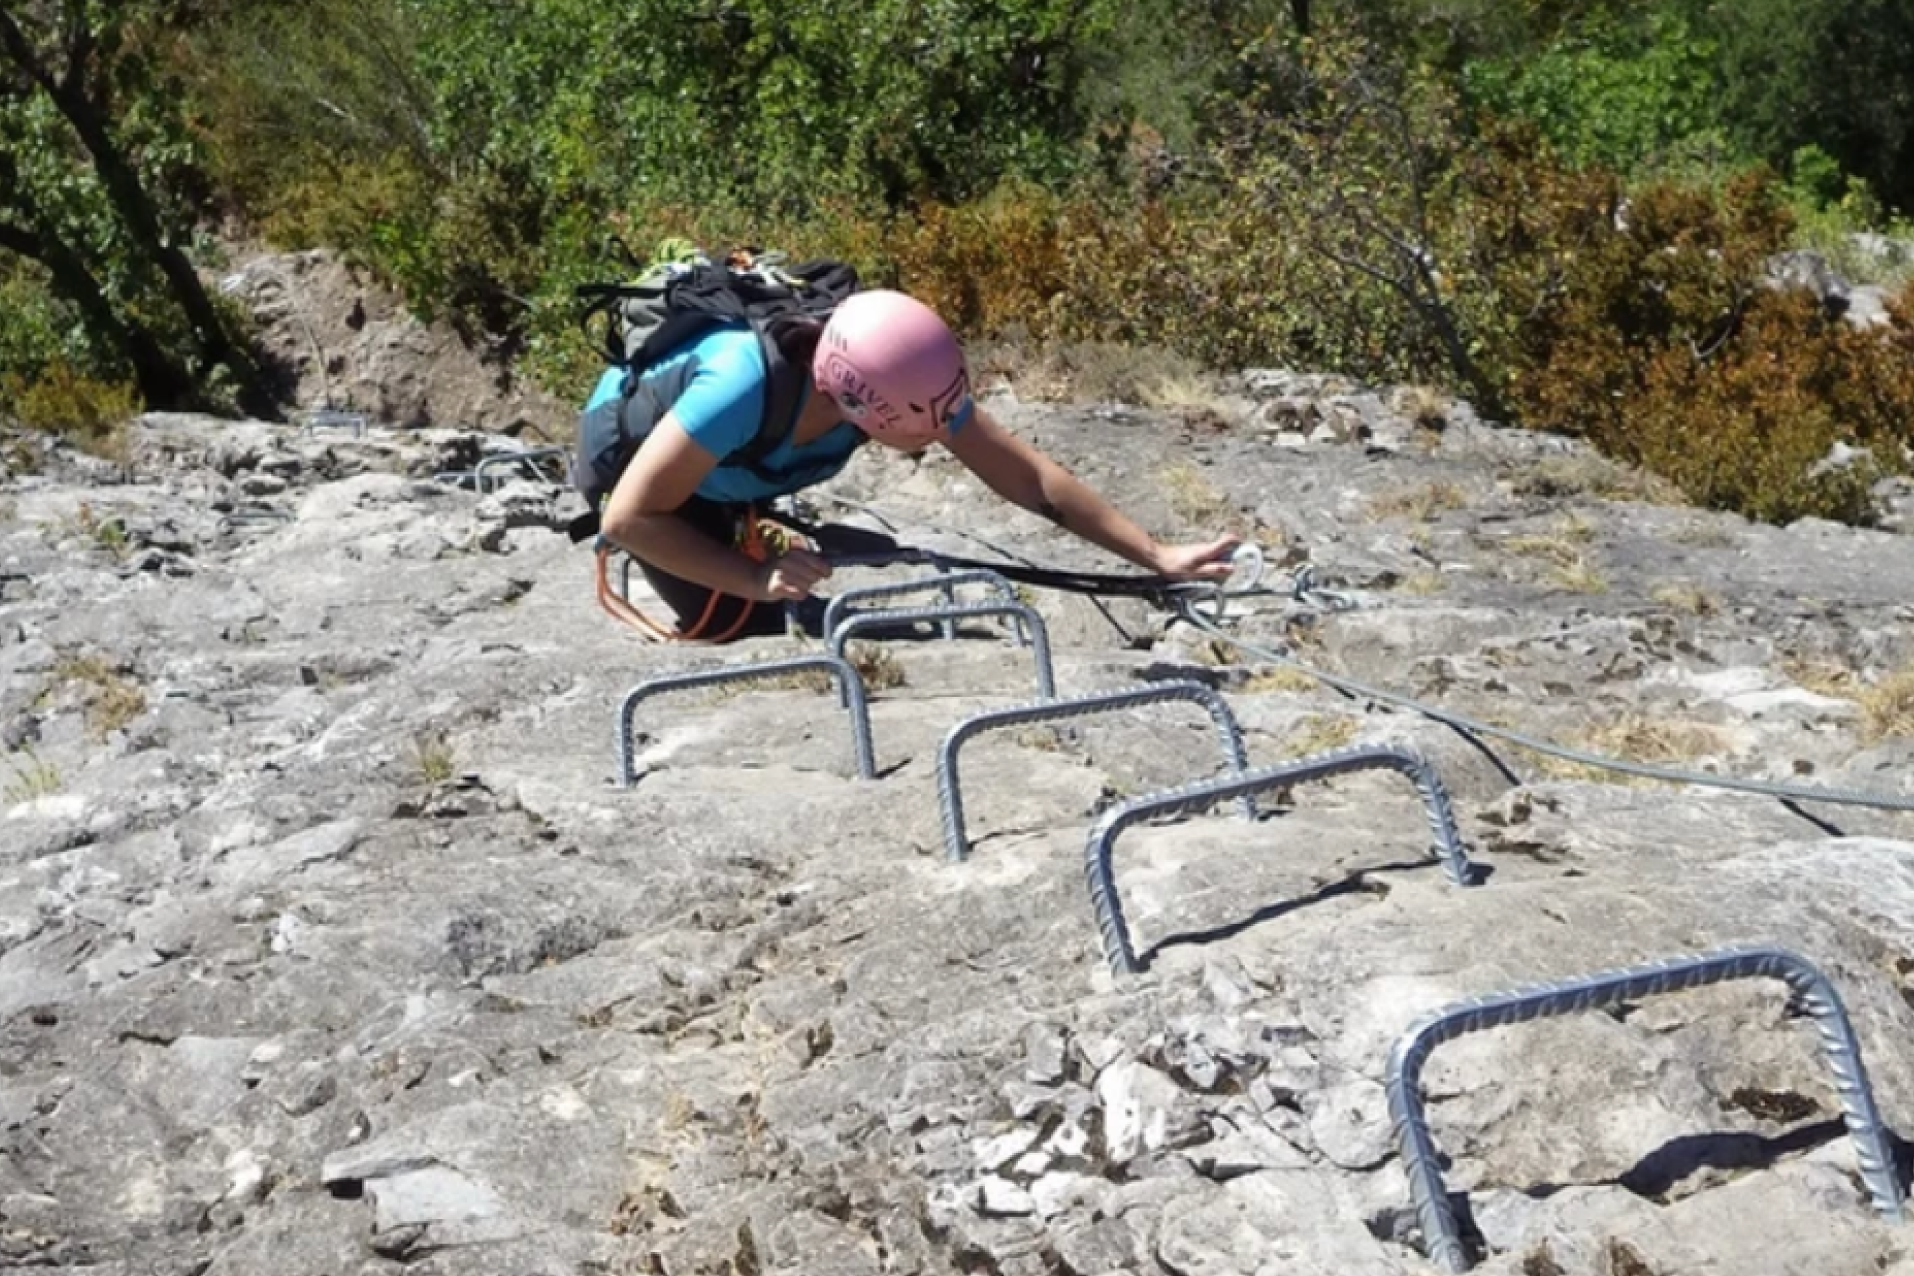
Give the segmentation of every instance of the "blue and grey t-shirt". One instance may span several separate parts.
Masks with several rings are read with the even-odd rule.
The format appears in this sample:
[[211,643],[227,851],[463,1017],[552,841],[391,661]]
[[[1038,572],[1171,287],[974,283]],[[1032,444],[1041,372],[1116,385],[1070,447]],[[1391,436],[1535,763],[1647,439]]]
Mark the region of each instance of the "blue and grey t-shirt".
[[[773,483],[744,465],[729,466],[725,460],[742,450],[757,436],[766,396],[768,372],[758,336],[746,326],[734,325],[713,329],[651,364],[643,374],[647,380],[672,374],[688,361],[695,361],[688,381],[670,409],[693,440],[718,459],[718,466],[699,484],[697,495],[716,502],[743,503],[785,495],[839,474],[864,437],[855,425],[843,420],[821,437],[800,446],[788,439],[790,422],[777,424],[786,437],[759,464],[780,479]],[[588,412],[623,394],[626,371],[612,367],[601,377],[584,409]],[[796,409],[800,415],[814,388],[807,384]]]

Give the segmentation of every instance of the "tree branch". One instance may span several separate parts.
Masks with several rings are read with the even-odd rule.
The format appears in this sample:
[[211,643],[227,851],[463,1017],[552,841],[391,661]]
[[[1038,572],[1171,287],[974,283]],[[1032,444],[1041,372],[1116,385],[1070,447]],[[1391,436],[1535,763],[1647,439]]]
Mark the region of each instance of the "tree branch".
[[69,0],[67,7],[70,23],[68,36],[66,69],[60,81],[60,91],[67,94],[83,94],[85,90],[87,64],[95,47],[92,31],[82,5]]
[[45,253],[44,245],[40,238],[30,230],[6,221],[0,221],[0,248],[39,262]]
[[7,9],[0,6],[0,47],[4,48],[9,58],[17,65],[38,85],[51,94],[58,88],[30,41]]

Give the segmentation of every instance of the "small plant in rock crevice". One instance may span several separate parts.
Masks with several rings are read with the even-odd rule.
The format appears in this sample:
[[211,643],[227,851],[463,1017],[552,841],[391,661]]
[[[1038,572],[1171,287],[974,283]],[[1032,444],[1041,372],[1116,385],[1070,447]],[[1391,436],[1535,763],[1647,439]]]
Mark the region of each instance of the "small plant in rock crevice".
[[412,763],[419,781],[429,787],[447,783],[456,773],[456,753],[448,738],[442,732],[417,735],[412,742]]
[[894,689],[906,685],[907,679],[903,666],[888,648],[878,643],[853,642],[847,645],[845,658],[862,679],[867,690],[873,691]]
[[1186,462],[1179,462],[1164,469],[1159,476],[1172,514],[1188,525],[1205,527],[1220,526],[1232,518],[1235,512],[1229,501],[1199,468]]
[[1584,557],[1579,556],[1570,562],[1556,566],[1550,573],[1550,581],[1558,587],[1572,593],[1585,594],[1599,594],[1608,592],[1609,582],[1604,573]]
[[43,760],[32,749],[28,748],[9,754],[7,759],[13,773],[0,795],[8,805],[22,804],[57,794],[63,788],[63,779],[57,767]]
[[146,693],[124,670],[98,655],[69,655],[60,660],[52,672],[53,683],[42,694],[43,699],[62,686],[76,686],[81,694],[89,736],[101,743],[142,715],[147,707]]
[[1657,584],[1651,588],[1649,595],[1652,601],[1671,610],[1697,617],[1715,616],[1721,613],[1722,605],[1719,599],[1701,586],[1689,581],[1670,581]]
[[1320,685],[1317,679],[1299,669],[1283,664],[1254,672],[1236,689],[1238,693],[1247,695],[1277,693],[1288,694],[1299,694],[1313,691]]
[[1447,582],[1443,573],[1435,569],[1424,569],[1412,572],[1400,578],[1393,587],[1395,592],[1417,597],[1429,597],[1440,593],[1446,588]]
[[1402,519],[1425,522],[1446,511],[1466,508],[1469,494],[1461,485],[1449,480],[1437,480],[1425,483],[1391,489],[1370,498],[1364,510],[1371,520]]
[[1914,739],[1914,663],[1863,690],[1858,698],[1863,717],[1863,735],[1871,743],[1889,739]]
[[1799,687],[1819,695],[1858,702],[1863,682],[1852,668],[1837,660],[1800,654],[1792,654],[1782,657],[1777,672]]
[[[1567,734],[1564,743],[1590,753],[1647,765],[1677,765],[1732,752],[1734,740],[1726,730],[1713,724],[1658,717],[1631,711],[1606,720],[1590,722]],[[1626,773],[1551,755],[1539,755],[1536,766],[1552,778],[1627,784],[1646,782]]]
[[1313,714],[1303,717],[1283,740],[1283,748],[1286,755],[1293,757],[1304,757],[1344,748],[1354,743],[1360,732],[1360,723],[1356,718],[1342,714]]
[[1565,455],[1544,457],[1505,468],[1502,477],[1516,497],[1556,499],[1578,496],[1595,496],[1607,499],[1667,505],[1683,503],[1682,493],[1668,481],[1592,452],[1577,452]]

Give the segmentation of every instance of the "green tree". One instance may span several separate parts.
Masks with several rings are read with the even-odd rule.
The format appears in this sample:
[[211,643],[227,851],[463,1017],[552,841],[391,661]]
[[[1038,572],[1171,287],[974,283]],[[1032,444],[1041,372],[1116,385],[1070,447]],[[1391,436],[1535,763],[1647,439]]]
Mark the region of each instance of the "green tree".
[[1564,159],[1577,164],[1602,164],[1626,173],[1654,167],[1689,142],[1711,137],[1719,127],[1713,74],[1715,49],[1680,13],[1652,9],[1623,16],[1600,13],[1572,24],[1541,48],[1509,56],[1474,60],[1463,70],[1462,81],[1472,99],[1494,111],[1536,122]]
[[1755,155],[1783,168],[1798,149],[1813,145],[1833,156],[1847,172],[1866,178],[1884,200],[1905,212],[1914,212],[1914,5],[1904,0],[1686,0],[1697,11],[1696,26],[1710,34],[1717,47],[1716,85],[1723,119],[1730,132]]
[[30,0],[0,8],[0,246],[43,267],[52,289],[80,312],[93,339],[126,364],[148,404],[170,407],[202,401],[205,377],[222,366],[243,392],[257,387],[257,371],[200,278],[181,243],[190,232],[193,194],[182,129],[170,104],[177,94],[163,57],[169,37],[192,18],[191,6],[157,0]]

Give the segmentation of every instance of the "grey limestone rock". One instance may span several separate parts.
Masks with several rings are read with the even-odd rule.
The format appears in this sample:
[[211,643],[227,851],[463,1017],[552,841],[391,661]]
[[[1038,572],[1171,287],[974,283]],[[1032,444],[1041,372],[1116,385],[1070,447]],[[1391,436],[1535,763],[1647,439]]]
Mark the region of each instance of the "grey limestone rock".
[[[1787,943],[1827,969],[1849,1004],[1888,1123],[1913,1131],[1914,829],[1908,815],[1626,780],[1423,720],[1150,612],[1041,594],[1065,695],[1177,675],[1221,689],[1257,767],[1354,742],[1414,747],[1436,762],[1484,884],[1459,890],[1431,859],[1422,804],[1399,775],[1368,772],[1264,795],[1254,824],[1225,809],[1125,830],[1114,873],[1148,971],[1110,975],[1084,881],[1088,829],[1115,802],[1222,772],[1210,725],[1188,705],[979,739],[965,761],[974,851],[962,866],[943,860],[935,757],[956,721],[1030,696],[1030,659],[1000,631],[885,641],[871,649],[878,782],[849,779],[846,721],[826,695],[780,683],[647,702],[638,787],[614,785],[613,708],[644,677],[816,649],[784,637],[714,649],[643,646],[593,607],[588,555],[552,532],[570,497],[528,475],[484,494],[431,480],[521,442],[490,429],[393,429],[390,419],[462,415],[436,375],[414,369],[361,431],[151,414],[132,426],[129,472],[47,453],[46,474],[0,481],[0,1264],[112,1273],[529,1276],[588,1273],[1405,1273],[1425,1270],[1380,1082],[1403,1029],[1439,1005],[1520,985],[1727,943]],[[1914,653],[1914,563],[1896,533],[1807,524],[1785,529],[1601,495],[1581,445],[1502,430],[1449,403],[1439,432],[1406,417],[1415,397],[1282,370],[1243,378],[1253,427],[1191,439],[1155,415],[1002,402],[1001,413],[1166,537],[1260,525],[1275,563],[1307,563],[1343,600],[1279,590],[1231,605],[1235,638],[1475,719],[1701,772],[1907,794],[1914,744],[1880,710]],[[1867,1212],[1812,1034],[1778,988],[1751,983],[1466,1037],[1436,1050],[1422,1076],[1450,1190],[1467,1201],[1491,1273],[1894,1272],[1897,1234]],[[828,490],[887,512],[909,541],[975,554],[956,526],[1042,563],[1114,566],[1037,518],[1005,509],[953,464],[864,453]],[[365,350],[332,377],[343,392],[392,354]],[[1561,583],[1564,554],[1603,574],[1605,592]],[[1214,492],[1167,492],[1161,475],[1190,465]],[[907,575],[847,566],[832,586]],[[293,314],[257,271],[249,297]],[[509,402],[474,423],[512,428]]]

